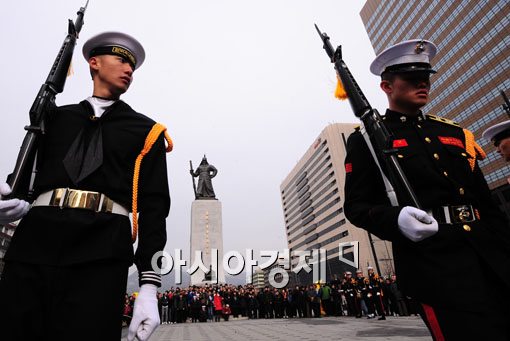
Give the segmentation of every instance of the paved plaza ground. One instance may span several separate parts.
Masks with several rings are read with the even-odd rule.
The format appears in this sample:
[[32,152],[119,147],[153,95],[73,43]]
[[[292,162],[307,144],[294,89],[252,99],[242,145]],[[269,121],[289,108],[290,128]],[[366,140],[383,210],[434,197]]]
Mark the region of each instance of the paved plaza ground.
[[[281,341],[288,340],[313,341],[318,340],[397,340],[428,341],[433,340],[421,319],[414,317],[388,317],[386,321],[379,321],[375,319],[368,320],[365,318],[359,319],[348,317],[325,317],[318,319],[309,318],[295,319],[235,319],[225,322],[190,323],[162,325],[157,329],[149,341],[186,340],[194,341],[207,340],[217,341],[222,340],[242,341],[263,340]],[[123,331],[124,338],[121,340],[126,340],[127,331],[126,327]]]

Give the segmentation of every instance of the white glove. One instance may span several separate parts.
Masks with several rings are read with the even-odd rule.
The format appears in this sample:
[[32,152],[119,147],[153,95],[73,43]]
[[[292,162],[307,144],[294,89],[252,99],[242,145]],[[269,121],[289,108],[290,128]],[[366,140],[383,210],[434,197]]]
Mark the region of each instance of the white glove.
[[[30,207],[29,203],[23,200],[17,199],[11,199],[7,200],[0,200],[0,226],[17,220],[23,217],[28,211]],[[0,197],[8,195],[12,192],[10,186],[6,183],[2,183],[0,186]]]
[[426,212],[417,208],[409,206],[405,206],[400,212],[398,219],[398,226],[402,234],[412,241],[417,242],[429,237],[438,232],[438,222],[430,215]]
[[159,326],[160,322],[158,307],[157,288],[154,284],[143,284],[136,298],[133,311],[133,316],[129,327],[127,339],[129,341],[133,341],[137,337],[139,341],[144,341],[148,340],[153,331]]

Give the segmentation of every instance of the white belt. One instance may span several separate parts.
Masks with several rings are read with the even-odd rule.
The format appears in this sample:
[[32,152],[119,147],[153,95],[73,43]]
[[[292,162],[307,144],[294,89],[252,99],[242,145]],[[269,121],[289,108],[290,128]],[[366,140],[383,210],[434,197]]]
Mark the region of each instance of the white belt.
[[110,199],[105,195],[98,192],[78,190],[67,188],[60,188],[40,194],[32,204],[32,206],[50,206],[64,208],[74,208],[91,210],[97,212],[102,212],[118,214],[128,216],[129,212],[126,208]]

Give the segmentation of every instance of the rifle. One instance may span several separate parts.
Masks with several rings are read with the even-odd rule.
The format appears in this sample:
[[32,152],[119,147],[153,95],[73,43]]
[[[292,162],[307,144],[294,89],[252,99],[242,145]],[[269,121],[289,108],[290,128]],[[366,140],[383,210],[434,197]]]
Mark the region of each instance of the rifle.
[[194,189],[195,199],[197,199],[198,198],[197,193],[196,187],[194,179],[194,174],[193,176],[194,171],[192,166],[192,162],[190,159],[189,163],[190,161],[190,173],[192,177],[193,189]]
[[83,24],[83,17],[89,1],[84,6],[80,8],[77,14],[77,18],[74,23],[70,18],[68,21],[68,33],[63,43],[51,68],[48,76],[45,82],[41,87],[29,111],[30,125],[24,128],[27,132],[22,143],[13,172],[8,176],[7,181],[13,191],[8,197],[30,199],[33,193],[32,184],[37,172],[36,159],[39,138],[45,131],[46,112],[51,106],[55,106],[55,99],[57,94],[63,92],[67,75],[76,43]]
[[[322,33],[316,25],[314,25],[323,42],[323,47],[334,65],[338,76],[344,88],[355,116],[361,120],[361,132],[383,177],[388,197],[394,207],[398,205],[397,195],[395,188],[399,190],[399,198],[407,197],[416,208],[422,208],[404,173],[400,165],[396,155],[398,150],[393,147],[393,136],[386,127],[380,115],[376,109],[372,108],[342,58],[341,45],[334,50],[326,33]],[[379,162],[379,158],[383,161],[389,176],[389,180],[385,175]]]

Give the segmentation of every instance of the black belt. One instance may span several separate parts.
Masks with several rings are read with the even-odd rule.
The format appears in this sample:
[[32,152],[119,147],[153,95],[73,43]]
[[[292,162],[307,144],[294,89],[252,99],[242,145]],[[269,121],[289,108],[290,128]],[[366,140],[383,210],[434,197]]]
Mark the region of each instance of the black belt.
[[467,223],[475,221],[480,219],[478,212],[472,205],[454,205],[450,206],[442,206],[427,211],[432,213],[433,217],[441,224],[448,224]]

